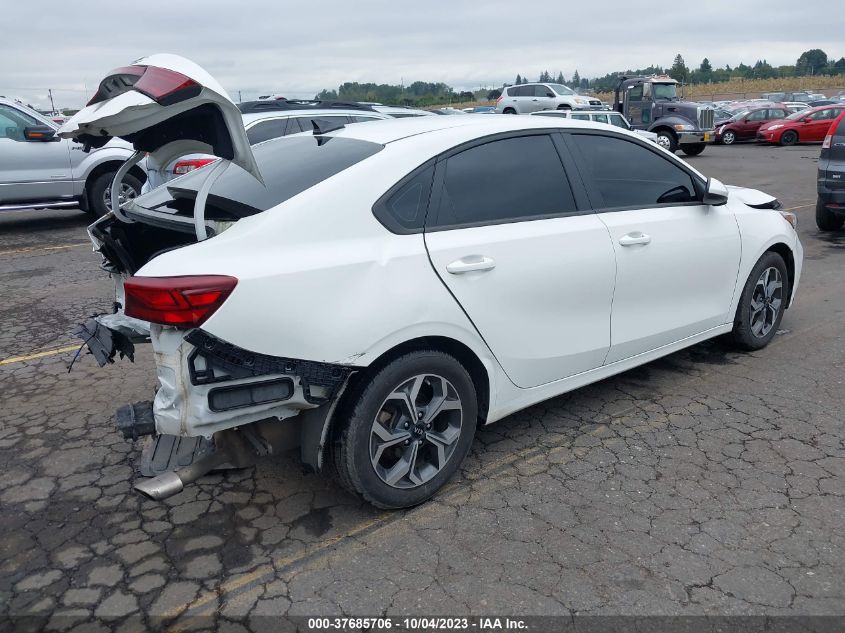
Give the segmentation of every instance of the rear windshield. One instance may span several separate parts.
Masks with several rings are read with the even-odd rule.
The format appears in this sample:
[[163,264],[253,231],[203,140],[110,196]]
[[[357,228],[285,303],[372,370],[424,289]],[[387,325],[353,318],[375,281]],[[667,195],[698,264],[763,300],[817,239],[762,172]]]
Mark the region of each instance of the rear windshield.
[[[379,152],[384,146],[371,142],[341,137],[303,135],[270,140],[253,146],[253,152],[265,184],[258,182],[251,174],[236,166],[230,166],[212,186],[206,205],[206,218],[216,220],[235,220],[264,211],[277,205]],[[186,215],[193,215],[193,205],[197,192],[208,174],[210,165],[175,179],[137,199],[139,206]]]

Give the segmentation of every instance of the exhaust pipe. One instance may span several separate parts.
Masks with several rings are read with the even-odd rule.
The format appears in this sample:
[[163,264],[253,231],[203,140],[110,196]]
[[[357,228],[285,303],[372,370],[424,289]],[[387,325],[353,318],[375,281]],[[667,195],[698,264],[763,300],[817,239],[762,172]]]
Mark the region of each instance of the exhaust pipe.
[[149,498],[155,500],[163,500],[181,492],[187,484],[193,482],[216,468],[228,463],[237,468],[244,468],[254,464],[255,460],[247,448],[240,433],[231,430],[219,432],[214,435],[216,451],[183,468],[168,472],[135,484],[134,489]]

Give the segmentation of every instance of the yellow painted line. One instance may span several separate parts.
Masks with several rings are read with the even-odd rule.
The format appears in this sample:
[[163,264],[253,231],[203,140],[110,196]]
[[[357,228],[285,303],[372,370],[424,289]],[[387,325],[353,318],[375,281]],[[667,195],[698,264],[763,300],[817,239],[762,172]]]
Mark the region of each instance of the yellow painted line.
[[80,243],[43,247],[29,247],[18,249],[4,251],[0,251],[0,256],[5,255],[10,255],[30,252],[43,250],[46,251],[51,251],[60,250],[84,246],[91,243],[82,242],[84,243]]
[[783,209],[785,211],[791,211],[815,206],[815,202],[807,204],[806,204]]
[[[348,532],[331,538],[314,547],[294,555],[273,560],[270,564],[263,565],[248,573],[240,576],[219,586],[217,590],[205,593],[188,605],[178,605],[172,609],[161,614],[155,614],[155,617],[170,619],[177,617],[188,607],[191,612],[190,616],[205,615],[195,611],[208,605],[221,595],[233,592],[242,587],[251,583],[276,574],[276,570],[281,567],[287,567],[328,549],[344,539],[352,538],[371,528],[392,519],[398,518],[395,512],[384,512],[356,526]],[[178,633],[184,629],[178,624],[168,629],[168,633]]]
[[0,366],[46,357],[78,350],[80,345],[74,345],[55,349],[47,350],[40,352],[15,357],[11,357],[0,361]]

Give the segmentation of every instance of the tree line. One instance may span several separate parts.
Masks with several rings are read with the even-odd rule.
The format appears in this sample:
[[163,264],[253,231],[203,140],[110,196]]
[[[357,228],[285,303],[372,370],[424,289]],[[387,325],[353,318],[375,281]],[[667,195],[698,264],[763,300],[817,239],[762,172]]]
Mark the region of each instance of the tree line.
[[690,68],[680,53],[676,55],[671,66],[665,67],[658,65],[609,73],[603,76],[590,78],[582,77],[577,69],[568,81],[561,70],[555,75],[546,70],[539,73],[536,79],[530,81],[527,75],[518,74],[512,84],[504,83],[501,88],[466,91],[456,91],[446,83],[417,81],[406,86],[400,85],[348,82],[344,83],[335,90],[324,89],[316,95],[315,99],[330,100],[376,102],[386,104],[396,104],[421,107],[438,104],[497,99],[504,88],[510,85],[527,83],[531,81],[562,84],[583,91],[609,92],[614,89],[620,75],[638,75],[667,74],[680,82],[694,85],[725,82],[734,79],[766,79],[784,77],[826,75],[845,75],[845,57],[835,59],[820,49],[812,49],[802,53],[793,65],[772,66],[764,59],[757,60],[752,66],[742,63],[734,67],[714,68],[708,58],[704,58],[697,67]]

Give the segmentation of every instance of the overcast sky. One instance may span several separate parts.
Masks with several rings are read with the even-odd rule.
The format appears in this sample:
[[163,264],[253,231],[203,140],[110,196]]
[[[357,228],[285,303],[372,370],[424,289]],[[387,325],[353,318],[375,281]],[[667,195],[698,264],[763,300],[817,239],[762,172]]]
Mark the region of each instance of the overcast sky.
[[322,88],[335,88],[344,81],[372,81],[378,83],[409,83],[415,80],[442,81],[458,89],[500,86],[520,73],[534,80],[542,70],[589,76],[653,64],[668,66],[679,51],[689,66],[695,68],[706,55],[715,67],[766,58],[771,65],[792,64],[804,49],[821,48],[834,58],[845,56],[842,15],[833,16],[840,0],[712,0],[665,3],[611,0],[570,3],[503,0],[445,1],[433,0],[402,1],[334,0],[292,2],[211,0],[183,0],[124,3],[111,0],[78,0],[61,5],[40,4],[36,14],[13,11],[0,23],[0,94],[46,105],[46,88],[53,88],[57,107],[77,107],[87,101],[106,71],[158,51],[181,54],[197,62],[218,78],[236,100],[239,89],[245,99],[272,92],[292,97],[311,97]]

